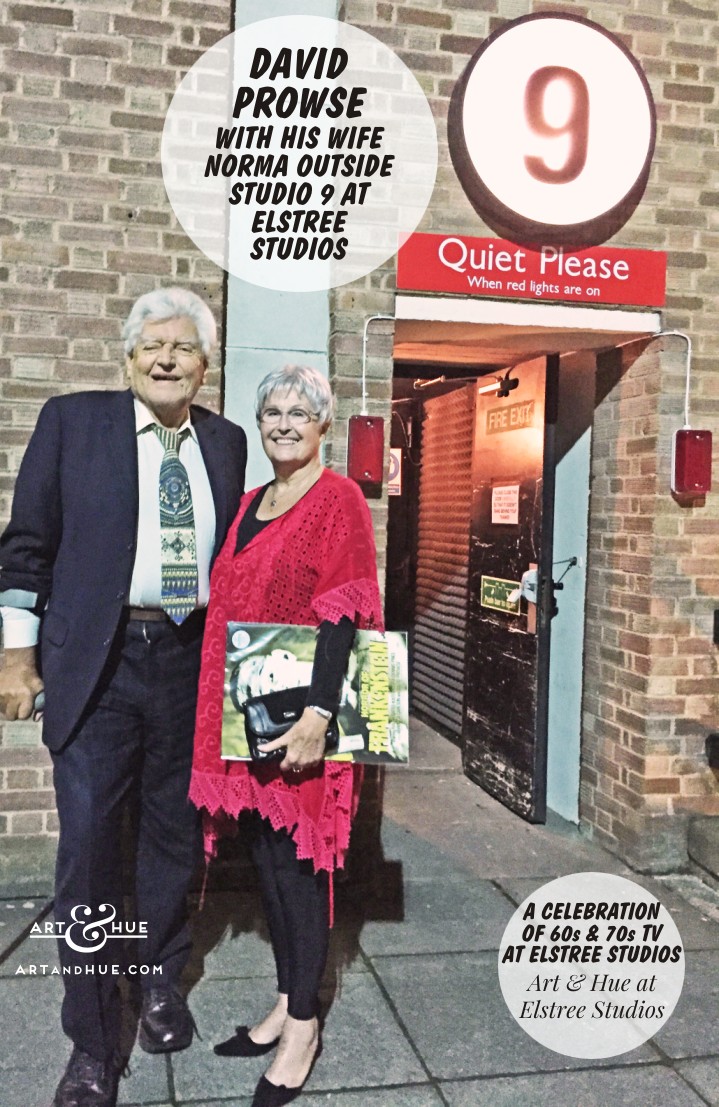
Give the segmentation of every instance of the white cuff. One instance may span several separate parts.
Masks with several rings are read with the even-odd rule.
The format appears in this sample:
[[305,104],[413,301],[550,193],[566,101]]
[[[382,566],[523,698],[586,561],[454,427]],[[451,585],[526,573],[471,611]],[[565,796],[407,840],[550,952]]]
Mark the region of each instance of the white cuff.
[[26,648],[35,646],[38,642],[40,620],[36,615],[26,609],[2,606],[0,610],[2,618],[4,633],[4,649]]

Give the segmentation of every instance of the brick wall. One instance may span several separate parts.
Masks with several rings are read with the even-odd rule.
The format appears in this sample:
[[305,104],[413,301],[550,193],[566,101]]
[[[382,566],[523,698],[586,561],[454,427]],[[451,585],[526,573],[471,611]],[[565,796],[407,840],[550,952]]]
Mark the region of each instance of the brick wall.
[[[200,53],[231,30],[229,0],[72,0],[60,3],[9,0],[0,8],[0,147],[2,324],[0,333],[0,522],[7,520],[16,471],[42,402],[52,395],[84,388],[124,387],[120,326],[134,298],[158,285],[179,284],[206,296],[221,323],[223,304],[223,273],[200,254],[177,226],[162,184],[159,148],[163,119],[175,87]],[[0,834],[21,836],[55,832],[56,823],[48,757],[40,742],[39,727],[31,723],[4,724],[0,746]],[[216,365],[199,400],[209,406],[218,407],[220,375]]]
[[[593,448],[580,818],[587,831],[641,869],[662,870],[686,863],[686,820],[692,813],[719,814],[719,788],[703,757],[704,735],[719,724],[717,653],[711,642],[712,612],[719,596],[718,497],[715,492],[702,503],[678,503],[669,493],[670,435],[683,422],[683,343],[675,338],[643,352],[639,346],[625,351],[620,364],[605,358],[600,368]],[[719,9],[707,0],[609,0],[599,3],[542,3],[517,0],[345,0],[342,18],[371,32],[395,49],[414,73],[431,102],[440,141],[440,165],[433,201],[418,230],[492,235],[471,208],[456,179],[446,148],[446,118],[453,84],[482,39],[509,19],[547,9],[585,16],[617,34],[641,62],[649,80],[659,113],[657,150],[646,195],[629,223],[615,236],[614,244],[669,251],[666,327],[687,330],[694,342],[692,422],[719,432],[719,81]],[[363,316],[391,309],[395,266],[390,263],[361,282],[333,293],[332,339],[338,392],[356,396]],[[373,347],[371,409],[386,416],[392,352],[387,341]]]

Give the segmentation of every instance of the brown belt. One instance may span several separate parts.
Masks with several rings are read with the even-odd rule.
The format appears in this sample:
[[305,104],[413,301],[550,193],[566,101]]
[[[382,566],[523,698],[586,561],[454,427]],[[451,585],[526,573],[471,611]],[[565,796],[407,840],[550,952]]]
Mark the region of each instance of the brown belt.
[[[149,622],[171,622],[168,615],[163,609],[157,608],[150,608],[126,605],[123,610],[130,621]],[[206,606],[193,609],[184,621],[186,623],[200,616],[204,617],[207,612]]]
[[134,606],[126,606],[124,609],[130,621],[157,622],[163,622],[169,620],[166,612],[160,608],[146,608]]

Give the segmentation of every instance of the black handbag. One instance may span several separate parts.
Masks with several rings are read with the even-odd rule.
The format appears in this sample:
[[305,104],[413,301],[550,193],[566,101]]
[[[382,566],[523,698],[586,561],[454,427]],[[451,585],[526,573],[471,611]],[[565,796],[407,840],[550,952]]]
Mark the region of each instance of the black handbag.
[[[276,691],[247,699],[243,705],[246,737],[252,761],[282,760],[287,750],[283,747],[269,752],[263,752],[262,746],[281,736],[288,731],[301,716],[307,704],[307,697],[310,690],[309,686],[302,686]],[[336,718],[330,720],[326,734],[325,753],[335,752],[339,743],[339,731]]]

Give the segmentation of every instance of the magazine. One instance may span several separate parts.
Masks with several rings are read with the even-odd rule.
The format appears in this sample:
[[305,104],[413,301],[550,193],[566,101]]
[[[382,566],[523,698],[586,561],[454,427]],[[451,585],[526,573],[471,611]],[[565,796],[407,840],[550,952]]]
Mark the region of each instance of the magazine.
[[[338,749],[326,759],[379,764],[406,764],[408,760],[408,661],[406,632],[357,630],[345,678],[337,718],[340,735]],[[232,760],[250,760],[245,733],[243,706],[248,698],[278,690],[310,684],[318,628],[306,626],[229,622],[227,628],[227,639],[222,728],[222,758]]]

